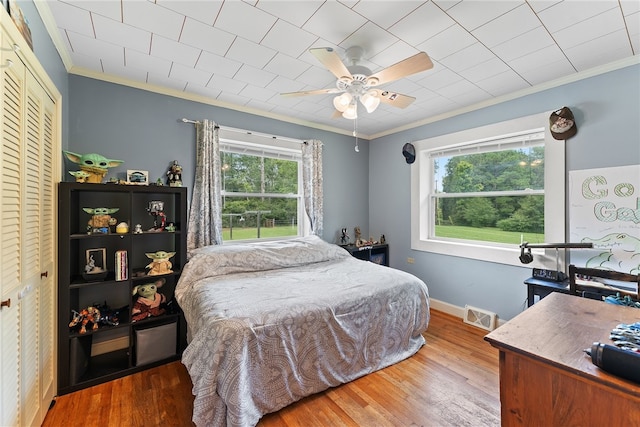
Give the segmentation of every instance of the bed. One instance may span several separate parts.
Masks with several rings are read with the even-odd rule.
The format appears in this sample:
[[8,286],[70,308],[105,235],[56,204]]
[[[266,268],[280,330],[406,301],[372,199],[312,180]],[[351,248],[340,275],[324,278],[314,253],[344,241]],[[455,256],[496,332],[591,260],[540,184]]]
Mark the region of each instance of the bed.
[[422,334],[427,328],[429,320],[429,298],[426,284],[411,274],[354,258],[342,248],[312,236],[282,241],[239,245],[211,246],[196,250],[185,267],[176,288],[176,298],[186,317],[188,345],[181,358],[193,381],[194,404],[193,421],[198,426],[254,426],[264,414],[276,411],[304,397],[350,381],[410,357],[425,343]]

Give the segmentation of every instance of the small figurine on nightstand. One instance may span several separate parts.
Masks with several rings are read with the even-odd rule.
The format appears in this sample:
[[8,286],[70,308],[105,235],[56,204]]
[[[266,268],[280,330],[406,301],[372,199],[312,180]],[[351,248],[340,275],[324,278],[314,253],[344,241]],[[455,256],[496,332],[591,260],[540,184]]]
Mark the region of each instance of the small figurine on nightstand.
[[174,160],[169,169],[166,173],[167,177],[167,184],[171,187],[182,187],[182,181],[181,177],[182,173],[182,167],[179,165],[177,160]]
[[359,226],[354,227],[355,245],[358,247],[364,246],[364,243],[361,237],[361,231]]
[[379,244],[380,242],[380,244],[384,244],[386,243],[386,239],[384,234],[382,234],[380,238]]
[[341,245],[348,245],[350,241],[350,236],[348,235],[347,228],[342,228],[341,231],[341,238],[340,236]]

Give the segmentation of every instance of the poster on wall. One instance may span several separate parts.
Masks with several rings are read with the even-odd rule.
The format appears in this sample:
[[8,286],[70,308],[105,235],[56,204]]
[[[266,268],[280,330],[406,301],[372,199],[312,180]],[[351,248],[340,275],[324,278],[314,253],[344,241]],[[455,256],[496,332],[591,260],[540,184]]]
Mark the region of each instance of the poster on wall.
[[569,176],[569,198],[570,242],[593,243],[593,249],[574,251],[570,254],[574,265],[618,271],[633,274],[640,274],[640,165],[618,167],[570,171]]

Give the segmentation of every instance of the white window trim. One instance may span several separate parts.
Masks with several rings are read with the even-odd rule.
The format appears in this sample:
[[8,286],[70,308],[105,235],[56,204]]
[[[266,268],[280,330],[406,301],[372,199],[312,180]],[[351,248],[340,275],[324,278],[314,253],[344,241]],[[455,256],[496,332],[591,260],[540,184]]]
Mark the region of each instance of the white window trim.
[[[549,117],[552,111],[538,114],[413,142],[416,150],[416,160],[411,169],[411,249],[504,264],[522,266],[519,260],[520,248],[515,245],[509,247],[492,245],[478,242],[429,239],[429,216],[425,210],[430,209],[423,203],[428,203],[432,182],[428,152],[444,147],[448,147],[471,141],[476,141],[503,135],[516,134],[529,129],[544,128],[545,138],[545,242],[565,242],[565,143],[552,137],[549,131]],[[534,262],[527,267],[545,268],[556,270],[556,249],[532,250],[534,254]],[[564,257],[562,252],[560,259],[563,266]]]
[[[298,199],[298,235],[296,236],[225,241],[224,244],[240,244],[250,242],[262,242],[272,240],[284,240],[296,238],[302,236],[308,236],[311,232],[311,224],[305,210],[302,183],[302,156],[301,145],[305,141],[279,136],[275,136],[229,127],[220,127],[220,150],[224,151],[257,156],[262,155],[266,157],[278,158],[296,161],[298,165],[298,194],[273,194],[274,197]],[[222,194],[228,196],[244,196],[249,195],[244,193],[227,193],[222,188]],[[271,193],[263,195],[267,197],[271,196]],[[256,194],[249,194],[250,197]]]

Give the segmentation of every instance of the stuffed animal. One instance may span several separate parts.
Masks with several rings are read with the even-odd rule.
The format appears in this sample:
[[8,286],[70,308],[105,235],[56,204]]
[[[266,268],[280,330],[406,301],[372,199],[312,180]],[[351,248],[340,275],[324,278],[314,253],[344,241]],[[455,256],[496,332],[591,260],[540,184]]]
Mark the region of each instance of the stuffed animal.
[[159,275],[168,274],[172,272],[172,263],[168,260],[174,256],[176,252],[158,251],[154,253],[146,253],[147,257],[154,260],[145,267],[149,269],[148,275]]
[[132,322],[134,322],[145,319],[149,317],[161,315],[165,313],[165,309],[160,305],[166,303],[166,297],[162,294],[158,292],[158,288],[162,287],[166,281],[165,279],[159,279],[157,281],[140,285],[134,287],[133,291],[133,295],[139,295],[132,309]]

